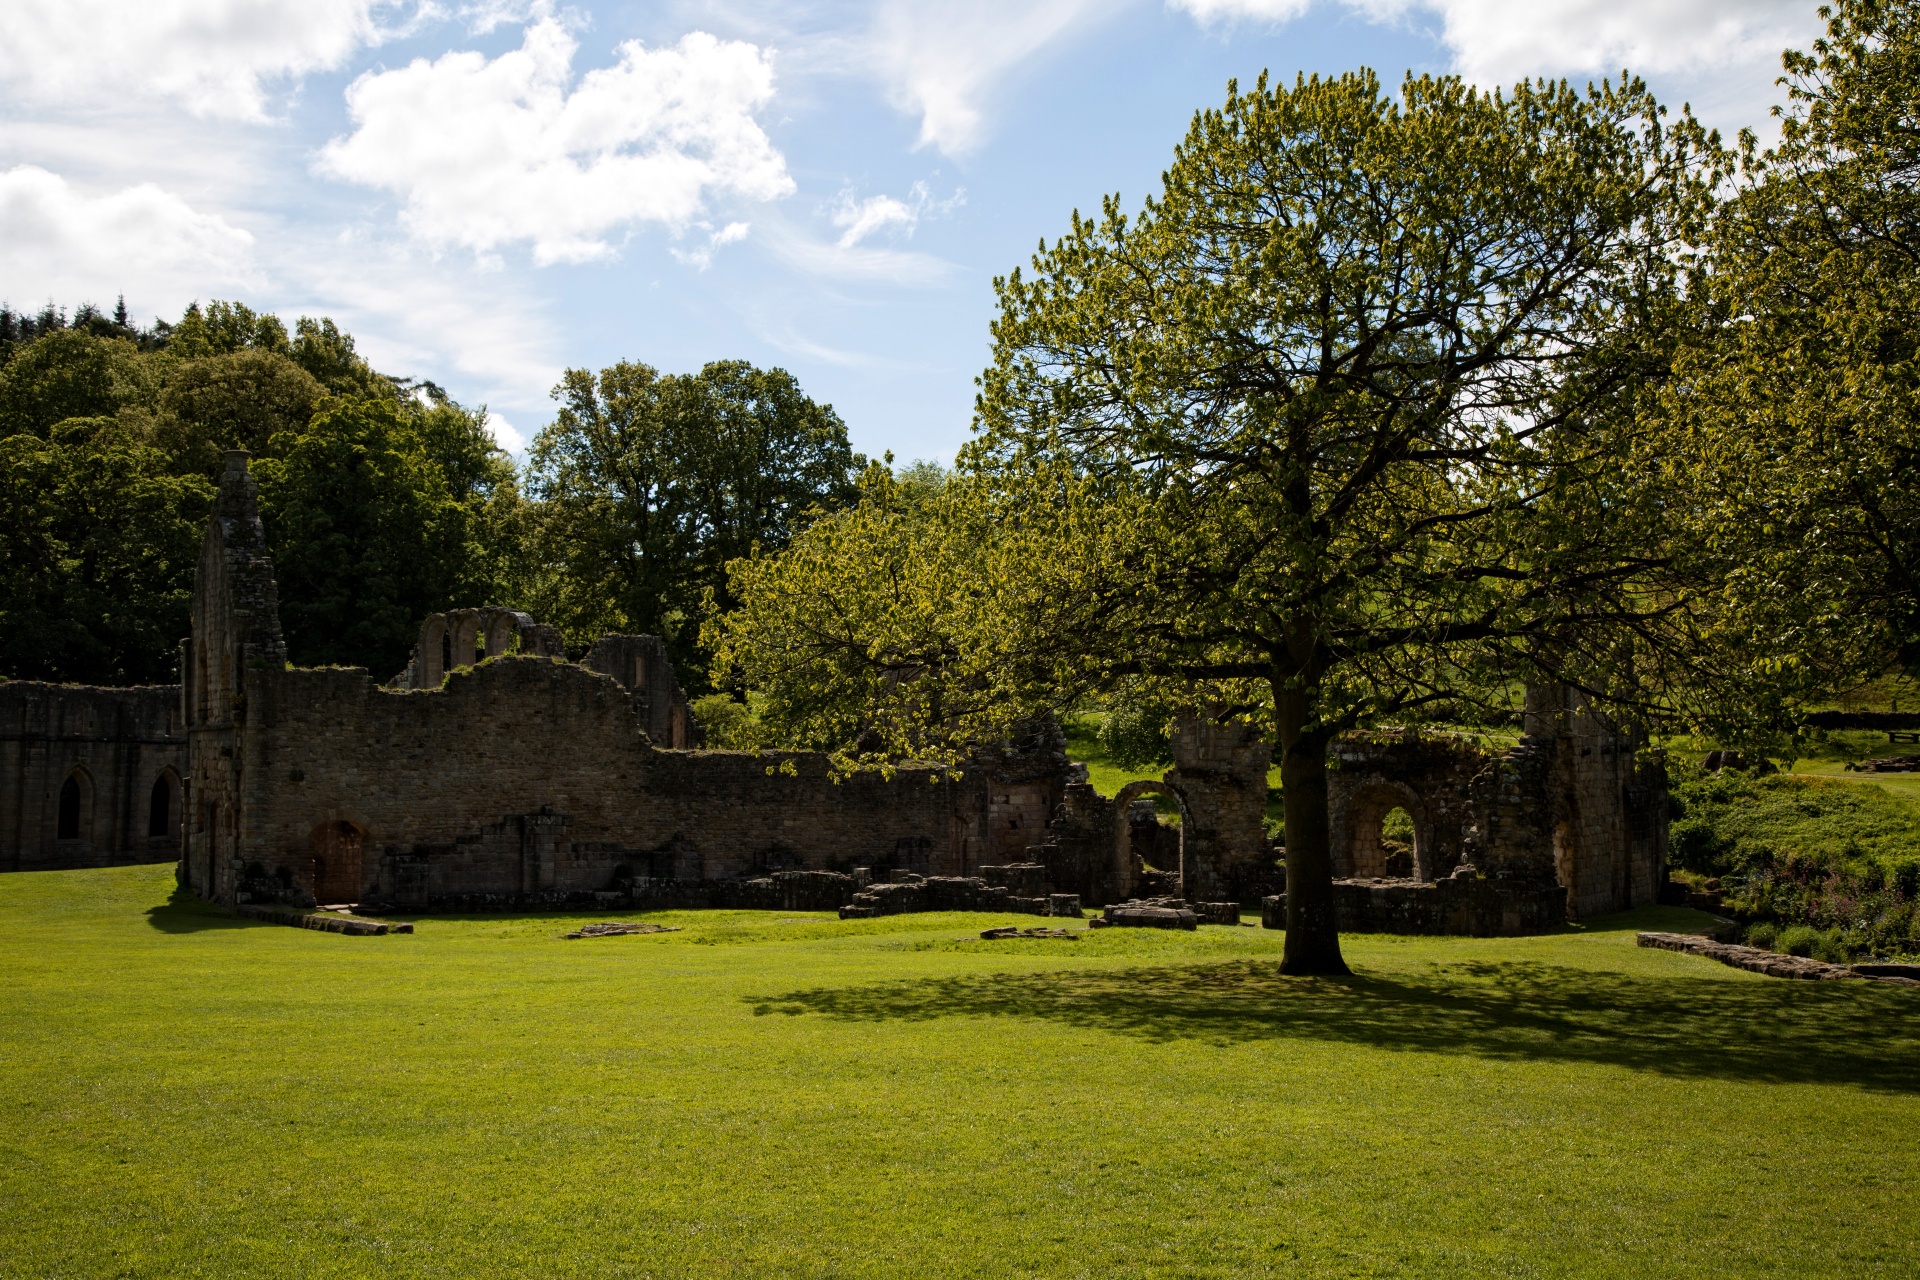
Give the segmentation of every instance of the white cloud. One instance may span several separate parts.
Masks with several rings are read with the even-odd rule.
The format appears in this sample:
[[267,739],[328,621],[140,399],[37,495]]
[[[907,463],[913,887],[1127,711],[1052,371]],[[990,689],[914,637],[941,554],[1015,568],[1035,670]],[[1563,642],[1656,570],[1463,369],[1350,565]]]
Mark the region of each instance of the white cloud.
[[1763,83],[1772,80],[1763,68],[1775,65],[1782,48],[1819,29],[1811,0],[1385,0],[1370,0],[1375,11],[1417,6],[1440,15],[1444,41],[1453,52],[1455,69],[1473,80],[1501,83],[1532,75],[1572,72],[1607,73],[1627,67],[1636,72],[1656,73],[1742,65],[1761,66]]
[[259,120],[267,114],[267,83],[341,65],[354,51],[384,38],[375,13],[395,6],[390,0],[92,0],[7,0],[0,4],[0,78],[30,99],[70,106],[97,107],[108,97],[153,96],[176,100],[196,115]]
[[1115,15],[1123,6],[1104,0],[973,0],[969,3],[930,3],[925,0],[882,0],[868,43],[868,53],[895,106],[921,116],[920,145],[931,145],[952,156],[978,148],[986,134],[986,100],[1005,74],[1073,31]]
[[1310,7],[1312,0],[1168,0],[1170,8],[1185,11],[1206,25],[1239,21],[1264,22],[1282,22],[1299,16]]
[[909,288],[941,287],[953,283],[964,274],[957,264],[931,254],[822,241],[781,218],[765,219],[758,240],[776,259],[805,275],[854,283],[878,284]]
[[278,305],[288,314],[330,314],[355,335],[360,351],[377,368],[400,375],[428,377],[458,391],[459,399],[536,415],[546,410],[548,392],[561,374],[560,335],[552,321],[551,300],[528,287],[523,272],[492,272],[471,264],[434,258],[403,242],[375,240],[351,233],[329,239],[293,237],[279,248],[283,297]]
[[833,225],[844,231],[837,243],[841,249],[851,249],[869,236],[884,229],[895,228],[901,234],[911,237],[922,216],[944,213],[966,202],[964,189],[959,189],[946,201],[935,202],[926,183],[922,181],[913,184],[906,202],[883,194],[856,200],[851,190],[842,190],[829,216]]
[[618,64],[573,78],[571,64],[577,45],[556,19],[541,18],[526,29],[521,47],[490,61],[472,51],[359,77],[346,93],[356,132],[327,144],[319,159],[323,173],[387,189],[404,196],[403,221],[422,240],[487,252],[517,241],[530,241],[536,263],[583,262],[612,255],[608,233],[626,224],[652,222],[681,231],[695,222],[712,195],[768,202],[794,190],[783,160],[753,116],[773,95],[774,77],[769,55],[752,45],[693,32],[672,47],[648,50],[635,40],[620,44]]
[[136,314],[173,314],[215,288],[257,284],[251,265],[254,236],[215,215],[197,212],[179,197],[148,182],[97,196],[78,191],[61,176],[36,166],[20,165],[0,173],[0,274],[15,306],[28,306],[47,299],[106,304],[124,292]]
[[699,224],[698,229],[707,233],[703,242],[688,250],[673,248],[671,252],[677,261],[703,271],[710,265],[715,251],[722,246],[742,240],[749,234],[750,224],[745,222],[732,222],[716,230],[708,223]]
[[528,442],[528,437],[503,416],[490,410],[487,413],[486,424],[496,444],[511,453],[518,454],[524,450]]
[[[1438,38],[1451,54],[1451,69],[1477,84],[1500,85],[1538,76],[1580,78],[1616,75],[1622,69],[1667,80],[1713,122],[1760,126],[1777,94],[1774,84],[1783,47],[1805,47],[1822,31],[1813,0],[1342,0],[1345,7],[1378,22],[1438,20]],[[1167,5],[1209,25],[1286,21],[1306,13],[1314,0],[1167,0]]]

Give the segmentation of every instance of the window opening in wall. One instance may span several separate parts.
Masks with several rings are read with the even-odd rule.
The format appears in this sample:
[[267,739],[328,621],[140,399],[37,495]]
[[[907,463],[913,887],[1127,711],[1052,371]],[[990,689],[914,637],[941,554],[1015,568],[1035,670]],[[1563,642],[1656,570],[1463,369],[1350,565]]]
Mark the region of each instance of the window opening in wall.
[[1397,806],[1384,815],[1381,824],[1380,846],[1384,874],[1390,877],[1409,878],[1415,875],[1414,843],[1415,831],[1413,819],[1406,809]]
[[451,674],[455,667],[454,658],[454,648],[450,629],[442,638],[442,674]]
[[63,840],[78,840],[81,835],[82,790],[77,776],[69,776],[62,785],[59,796],[57,822],[57,838]]
[[172,788],[169,778],[164,775],[157,778],[151,791],[148,834],[150,838],[164,838],[171,834]]

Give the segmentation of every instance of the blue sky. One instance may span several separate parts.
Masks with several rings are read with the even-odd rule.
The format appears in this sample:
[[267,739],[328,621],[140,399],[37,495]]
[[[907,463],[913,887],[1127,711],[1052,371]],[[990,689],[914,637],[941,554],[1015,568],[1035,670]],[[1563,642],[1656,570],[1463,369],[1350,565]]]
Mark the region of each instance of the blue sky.
[[813,397],[836,405],[863,451],[948,460],[967,436],[975,377],[988,358],[992,282],[1111,191],[1133,207],[1155,184],[1196,109],[1220,102],[1228,80],[1372,66],[1393,83],[1407,70],[1457,73],[1489,86],[1536,74],[1586,80],[1631,65],[1673,107],[1684,101],[1720,128],[1765,127],[1782,47],[1805,47],[1819,30],[1813,3],[1785,0],[883,0],[555,5],[534,0],[6,0],[0,7],[0,298],[18,309],[125,297],[137,317],[174,316],[192,299],[237,298],[284,315],[334,315],[382,370],[436,380],[464,402],[489,405],[501,443],[516,449],[550,418],[549,391],[561,369],[634,358],[677,373],[726,357],[789,368]]

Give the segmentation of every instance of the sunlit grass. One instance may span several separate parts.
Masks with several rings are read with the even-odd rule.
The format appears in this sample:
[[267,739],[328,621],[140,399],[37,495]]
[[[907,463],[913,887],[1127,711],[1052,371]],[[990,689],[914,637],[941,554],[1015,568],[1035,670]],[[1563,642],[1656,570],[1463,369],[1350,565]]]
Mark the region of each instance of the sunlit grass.
[[584,915],[424,919],[413,936],[353,938],[237,921],[195,903],[172,903],[165,867],[0,877],[0,1276],[513,1276],[1291,1275],[1912,1276],[1920,1194],[1920,993],[1865,984],[1781,982],[1634,945],[1627,923],[1686,924],[1675,911],[1529,940],[1348,938],[1352,981],[1279,978],[1276,934],[1243,926],[1186,934],[1105,930],[1071,941],[979,942],[994,916],[930,915],[844,923],[813,913],[659,913],[682,932],[563,942]]

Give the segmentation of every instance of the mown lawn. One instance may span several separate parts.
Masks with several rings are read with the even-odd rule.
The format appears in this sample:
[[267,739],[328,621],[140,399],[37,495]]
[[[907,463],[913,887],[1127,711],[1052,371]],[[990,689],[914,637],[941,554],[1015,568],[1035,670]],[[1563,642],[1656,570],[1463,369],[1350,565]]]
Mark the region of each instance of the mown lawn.
[[1634,1276],[1916,1276],[1920,1259],[1920,992],[1874,985],[1785,983],[1634,945],[1630,928],[1690,918],[1657,910],[1538,940],[1349,938],[1354,980],[1287,980],[1274,973],[1278,936],[1251,927],[1175,935],[1104,931],[1076,942],[958,943],[994,917],[922,916],[848,923],[781,913],[679,913],[682,933],[573,942],[556,937],[578,917],[424,920],[415,936],[351,938],[249,923],[170,899],[169,868],[0,876],[0,1273],[9,1276]]

